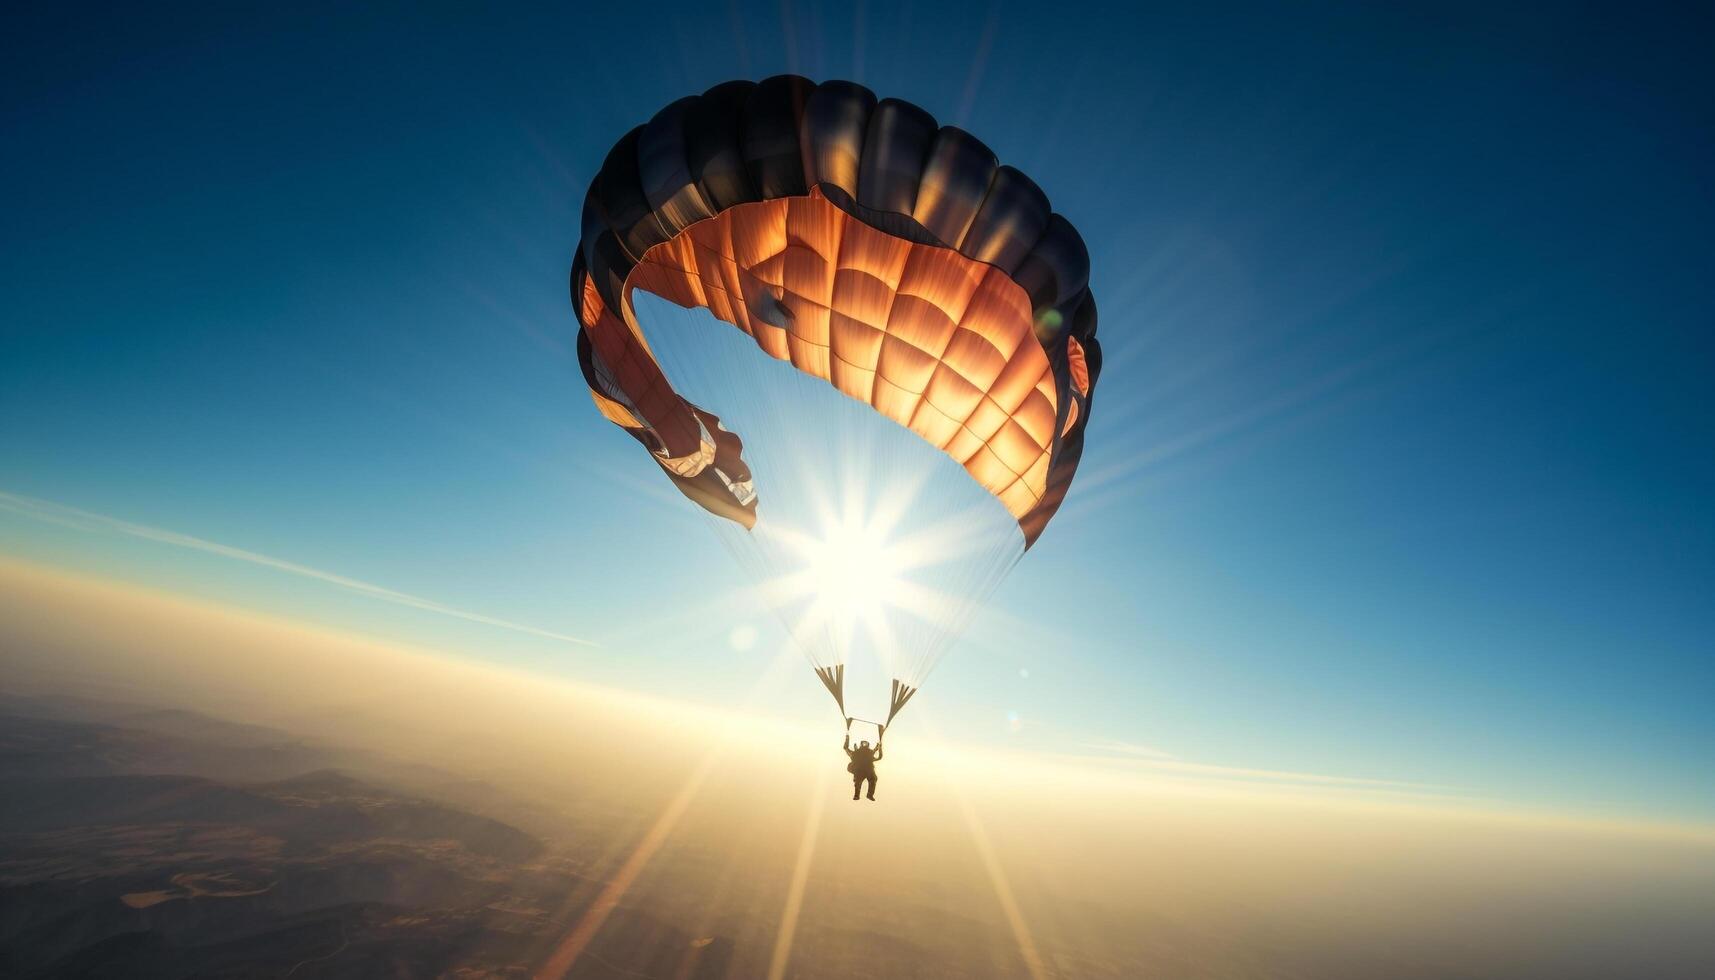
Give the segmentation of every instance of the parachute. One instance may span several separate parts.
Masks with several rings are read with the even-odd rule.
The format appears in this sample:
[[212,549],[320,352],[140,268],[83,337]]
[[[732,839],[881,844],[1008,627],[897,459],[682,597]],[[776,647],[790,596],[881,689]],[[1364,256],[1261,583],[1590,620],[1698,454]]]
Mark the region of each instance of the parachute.
[[[971,135],[904,101],[881,99],[858,84],[783,75],[757,82],[733,81],[672,103],[618,140],[588,190],[570,280],[581,368],[599,412],[637,440],[676,488],[712,516],[723,539],[760,582],[824,684],[847,715],[847,670],[855,646],[868,643],[891,675],[885,725],[899,713],[975,610],[1059,510],[1081,459],[1101,357],[1086,246],[1037,186]],[[904,550],[878,543],[907,513],[919,523]],[[711,338],[711,317],[738,330]],[[696,312],[696,323],[665,311]]]

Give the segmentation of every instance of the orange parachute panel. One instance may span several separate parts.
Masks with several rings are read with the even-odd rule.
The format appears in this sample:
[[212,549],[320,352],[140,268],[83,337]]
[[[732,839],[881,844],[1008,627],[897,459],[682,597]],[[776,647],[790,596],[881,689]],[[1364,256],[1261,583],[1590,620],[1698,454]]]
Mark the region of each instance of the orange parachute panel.
[[762,350],[866,403],[953,457],[1018,518],[1037,506],[1044,496],[1058,406],[1052,368],[1033,332],[1030,299],[1008,275],[958,252],[891,236],[848,215],[812,187],[809,195],[736,205],[650,248],[626,278],[623,323],[586,285],[583,323],[630,405],[661,436],[670,457],[695,454],[700,438],[688,409],[667,384],[630,310],[630,290],[641,289],[688,308],[702,307],[749,334]]
[[956,460],[1016,517],[1028,548],[1062,504],[1079,463],[1102,361],[1087,250],[1079,234],[1028,176],[1001,162],[978,138],[898,99],[881,99],[859,84],[779,75],[758,82],[732,81],[671,103],[615,142],[586,194],[570,284],[582,327],[578,361],[602,414],[632,433],[675,480],[694,480],[713,465],[712,492],[733,491],[712,510],[753,513],[756,495],[732,450],[719,454],[709,423],[665,379],[632,310],[631,289],[644,289],[686,308],[702,308],[744,331],[758,347],[894,420]]

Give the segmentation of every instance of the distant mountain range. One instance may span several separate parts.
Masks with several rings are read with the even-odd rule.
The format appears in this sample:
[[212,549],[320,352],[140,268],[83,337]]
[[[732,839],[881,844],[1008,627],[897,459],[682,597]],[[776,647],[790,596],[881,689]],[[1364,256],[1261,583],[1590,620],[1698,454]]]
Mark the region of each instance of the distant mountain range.
[[[600,888],[546,842],[505,822],[378,783],[330,765],[351,756],[273,731],[181,711],[157,711],[98,702],[0,695],[0,977],[222,977],[527,976],[578,918]],[[689,936],[634,909],[617,909],[572,976],[713,978],[727,975],[734,947],[728,938]]]

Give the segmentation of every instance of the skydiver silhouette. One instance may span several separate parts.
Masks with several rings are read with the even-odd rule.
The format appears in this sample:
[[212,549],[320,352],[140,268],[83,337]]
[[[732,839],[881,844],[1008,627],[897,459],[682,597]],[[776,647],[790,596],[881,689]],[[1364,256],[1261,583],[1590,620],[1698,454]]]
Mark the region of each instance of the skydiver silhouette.
[[853,800],[859,800],[861,787],[867,780],[868,786],[867,799],[873,801],[877,777],[874,764],[882,759],[882,742],[885,732],[885,726],[878,726],[878,739],[875,747],[871,750],[870,743],[866,740],[861,741],[856,749],[851,748],[849,729],[853,719],[847,718],[847,731],[843,745],[843,750],[850,760],[847,769],[853,776]]

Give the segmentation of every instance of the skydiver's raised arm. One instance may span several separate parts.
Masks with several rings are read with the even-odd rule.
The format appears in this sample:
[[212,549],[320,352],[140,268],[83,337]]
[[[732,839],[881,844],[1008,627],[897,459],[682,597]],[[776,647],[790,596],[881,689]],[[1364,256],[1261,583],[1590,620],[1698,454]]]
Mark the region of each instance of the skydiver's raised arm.
[[850,746],[849,732],[845,738],[843,745],[843,750],[849,757],[853,756],[853,751]]
[[878,740],[873,757],[873,761],[879,762],[883,757],[883,744]]

